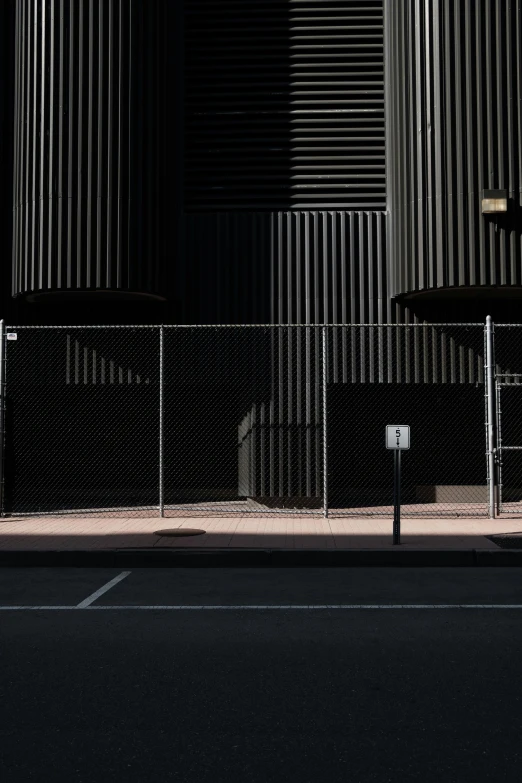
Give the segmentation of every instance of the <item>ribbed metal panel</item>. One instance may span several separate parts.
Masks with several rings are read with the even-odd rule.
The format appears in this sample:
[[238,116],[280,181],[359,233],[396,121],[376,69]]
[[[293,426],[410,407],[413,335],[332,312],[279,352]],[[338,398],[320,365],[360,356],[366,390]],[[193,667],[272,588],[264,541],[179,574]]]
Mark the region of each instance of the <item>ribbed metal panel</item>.
[[0,146],[0,257],[0,308],[3,318],[8,315],[6,303],[10,289],[11,280],[9,259],[10,255],[12,224],[12,135],[10,131],[12,127],[13,59],[13,27],[14,23],[12,2],[0,2],[0,125],[2,136]]
[[83,291],[111,291],[153,295],[162,293],[160,266],[165,256],[166,232],[161,229],[163,199],[160,186],[165,164],[166,120],[161,116],[166,78],[164,62],[164,3],[144,0],[17,0],[15,26],[15,116],[13,293],[33,296],[50,292]]
[[186,208],[190,210],[358,209],[381,210],[385,202],[384,159],[383,15],[382,0],[204,0],[185,0],[186,48]]
[[282,212],[273,217],[273,321],[277,323],[381,323],[389,320],[387,290],[385,250],[385,215],[378,212],[323,212]]
[[[390,260],[392,271],[392,295],[451,287],[522,286],[521,210],[520,199],[522,184],[522,2],[518,0],[387,0],[386,7],[387,137],[387,165],[390,220]],[[506,188],[512,201],[507,215],[493,219],[481,214],[481,190]]]
[[245,213],[237,212],[187,215],[185,265],[179,267],[176,288],[188,292],[182,306],[185,323],[197,323],[206,318],[208,323],[388,323],[392,318],[387,290],[385,215],[379,212],[307,211]]

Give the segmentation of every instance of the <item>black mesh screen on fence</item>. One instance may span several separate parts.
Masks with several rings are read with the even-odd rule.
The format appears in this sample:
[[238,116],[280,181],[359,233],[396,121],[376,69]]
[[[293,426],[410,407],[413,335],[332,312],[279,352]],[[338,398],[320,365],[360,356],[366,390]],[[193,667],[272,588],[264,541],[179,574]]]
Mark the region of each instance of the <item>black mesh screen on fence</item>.
[[76,513],[177,516],[207,514],[283,513],[336,515],[391,514],[394,457],[385,447],[385,425],[398,424],[411,426],[411,449],[403,456],[403,513],[414,515],[487,514],[483,325],[396,326],[116,327],[17,327],[15,339],[6,341],[5,487],[4,514]]

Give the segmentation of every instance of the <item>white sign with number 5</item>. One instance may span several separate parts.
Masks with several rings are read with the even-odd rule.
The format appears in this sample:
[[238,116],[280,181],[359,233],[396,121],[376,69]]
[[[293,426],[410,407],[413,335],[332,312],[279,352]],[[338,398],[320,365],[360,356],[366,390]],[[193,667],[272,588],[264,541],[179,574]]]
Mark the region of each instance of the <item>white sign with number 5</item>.
[[410,427],[407,425],[386,425],[386,447],[389,449],[410,449]]

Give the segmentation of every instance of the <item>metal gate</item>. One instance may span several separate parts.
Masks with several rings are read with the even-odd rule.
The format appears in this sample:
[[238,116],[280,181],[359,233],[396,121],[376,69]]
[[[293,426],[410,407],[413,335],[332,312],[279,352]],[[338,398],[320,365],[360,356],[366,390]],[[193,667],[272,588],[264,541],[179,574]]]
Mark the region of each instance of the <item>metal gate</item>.
[[496,510],[500,513],[522,513],[522,328],[522,324],[494,324],[494,364],[496,415],[495,460],[496,484]]
[[497,436],[496,462],[497,466],[497,505],[498,513],[522,513],[522,481],[517,477],[522,476],[522,430],[520,413],[522,402],[522,373],[503,373],[497,371],[496,380]]

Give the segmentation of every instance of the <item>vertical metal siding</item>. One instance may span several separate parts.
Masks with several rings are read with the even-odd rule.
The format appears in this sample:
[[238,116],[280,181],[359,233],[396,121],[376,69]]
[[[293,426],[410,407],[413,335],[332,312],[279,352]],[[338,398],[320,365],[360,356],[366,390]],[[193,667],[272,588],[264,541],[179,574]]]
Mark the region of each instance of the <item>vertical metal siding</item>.
[[[522,31],[522,0],[386,0],[386,67],[387,159],[391,295],[448,287],[493,286],[522,286],[521,206],[522,174],[522,70],[520,66],[520,47]],[[511,202],[508,214],[494,220],[481,214],[482,189],[507,188]]]
[[388,292],[385,232],[385,214],[380,212],[309,211],[247,212],[190,214],[186,216],[186,252],[189,263],[178,274],[178,288],[188,293],[183,305],[183,322],[232,323],[380,323],[394,320]]
[[[1,250],[1,255],[4,260],[0,265],[0,302],[2,291],[9,291],[10,285],[10,266],[8,260],[12,234],[11,208],[12,198],[13,139],[9,129],[13,127],[14,107],[11,103],[15,85],[20,81],[20,64],[19,47],[15,46],[13,31],[17,11],[11,2],[1,2],[0,7],[0,126],[2,130],[2,142],[0,146],[0,230],[2,239]],[[2,314],[4,318],[7,314],[4,307]]]

